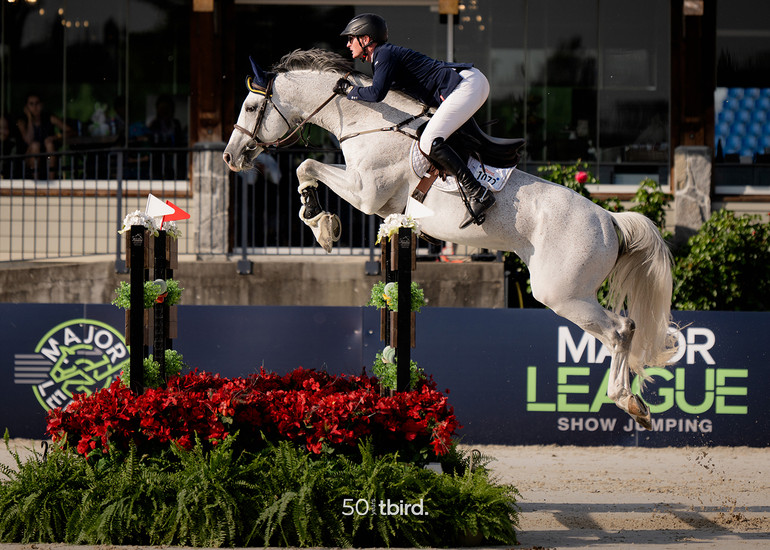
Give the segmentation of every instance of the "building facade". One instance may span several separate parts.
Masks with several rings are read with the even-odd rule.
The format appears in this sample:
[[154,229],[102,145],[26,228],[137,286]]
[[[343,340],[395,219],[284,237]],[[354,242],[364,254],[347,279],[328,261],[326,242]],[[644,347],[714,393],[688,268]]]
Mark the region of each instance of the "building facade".
[[[770,4],[759,0],[611,0],[459,0],[456,15],[440,14],[454,3],[435,0],[361,0],[357,2],[290,0],[2,0],[0,113],[14,130],[29,94],[38,94],[46,109],[68,125],[59,147],[140,146],[160,141],[164,146],[185,147],[198,143],[227,141],[245,90],[241,82],[250,70],[248,55],[267,67],[295,48],[321,47],[349,55],[339,33],[349,19],[361,12],[376,11],[389,21],[391,41],[439,58],[473,62],[490,78],[491,96],[476,118],[495,136],[527,137],[526,159],[521,167],[531,172],[544,163],[587,162],[599,181],[622,193],[648,176],[668,187],[673,177],[676,147],[701,145],[711,149],[714,200],[769,201],[768,151],[770,140]],[[153,122],[165,117],[181,131],[153,132]]]

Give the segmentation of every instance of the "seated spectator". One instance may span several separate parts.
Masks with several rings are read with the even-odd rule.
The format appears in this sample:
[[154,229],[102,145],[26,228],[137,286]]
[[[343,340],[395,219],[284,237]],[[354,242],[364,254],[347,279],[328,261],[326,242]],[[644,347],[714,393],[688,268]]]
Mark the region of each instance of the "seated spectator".
[[[187,139],[180,122],[174,115],[175,106],[173,99],[170,95],[160,95],[156,102],[156,116],[150,123],[148,127],[150,132],[152,142],[155,147],[166,148],[178,148],[185,147]],[[153,177],[165,179],[177,179],[185,177],[186,156],[182,152],[170,151],[157,155],[153,155],[151,161]]]
[[163,94],[157,98],[156,105],[156,115],[149,125],[149,129],[152,135],[154,144],[161,147],[182,147],[186,144],[186,140],[182,130],[180,121],[174,117],[175,106],[172,96]]
[[[24,108],[24,114],[17,120],[17,126],[21,136],[23,153],[29,155],[38,155],[42,153],[53,153],[61,146],[62,135],[69,132],[68,128],[60,118],[43,110],[43,104],[38,94],[32,93],[27,96]],[[42,170],[45,165],[44,161],[31,156],[27,161],[27,165],[30,170]],[[49,157],[49,167],[53,174],[56,164],[55,157]],[[61,135],[55,134],[57,127]]]

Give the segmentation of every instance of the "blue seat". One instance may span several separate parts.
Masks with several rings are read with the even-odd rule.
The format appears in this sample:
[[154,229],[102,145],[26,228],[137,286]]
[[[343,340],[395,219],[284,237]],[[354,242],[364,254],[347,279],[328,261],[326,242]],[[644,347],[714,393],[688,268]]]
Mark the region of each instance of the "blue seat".
[[739,152],[742,146],[742,137],[737,135],[732,134],[728,136],[727,140],[725,141],[724,150],[725,153],[735,153]]
[[760,111],[770,111],[770,96],[764,96],[759,99],[756,103],[756,109]]
[[724,109],[718,113],[718,122],[723,123],[731,124],[735,119],[735,111],[730,109]]
[[749,150],[756,151],[758,147],[759,141],[756,135],[747,135],[743,137],[741,146],[742,150]]
[[736,135],[739,137],[743,137],[746,133],[746,124],[741,122],[734,122],[731,126],[731,135]]
[[748,135],[755,136],[761,136],[763,132],[763,127],[761,123],[757,122],[751,122],[747,127],[746,133],[748,137]]
[[728,98],[736,99],[741,100],[744,96],[744,89],[742,88],[728,88]]
[[752,116],[752,110],[742,109],[736,112],[736,121],[746,124],[750,123]]
[[760,97],[761,93],[760,88],[752,87],[754,88],[746,88],[744,92],[744,97],[750,97],[756,99]]
[[715,135],[718,139],[720,137],[725,138],[729,135],[730,131],[730,125],[726,122],[719,122],[715,127]]
[[763,98],[770,98],[770,88],[762,88],[760,91],[760,97]]
[[767,121],[767,111],[762,109],[757,108],[752,113],[752,122],[763,124]]
[[740,100],[740,109],[748,111],[752,111],[755,107],[756,103],[755,99],[751,97],[745,97]]
[[759,142],[758,144],[760,153],[761,152],[768,152],[768,149],[770,149],[770,134],[765,134],[759,138]]

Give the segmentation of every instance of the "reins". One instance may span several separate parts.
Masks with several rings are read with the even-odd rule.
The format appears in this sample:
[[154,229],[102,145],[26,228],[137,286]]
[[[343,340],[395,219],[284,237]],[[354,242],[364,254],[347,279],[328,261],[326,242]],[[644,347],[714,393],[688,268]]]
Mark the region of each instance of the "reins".
[[379,128],[361,131],[341,137],[338,141],[341,143],[346,140],[352,138],[371,133],[390,131],[398,132],[412,139],[417,140],[418,136],[406,132],[401,129],[415,120],[417,120],[427,115],[430,109],[428,105],[423,105],[423,109],[421,113],[414,115],[407,119],[393,126]]

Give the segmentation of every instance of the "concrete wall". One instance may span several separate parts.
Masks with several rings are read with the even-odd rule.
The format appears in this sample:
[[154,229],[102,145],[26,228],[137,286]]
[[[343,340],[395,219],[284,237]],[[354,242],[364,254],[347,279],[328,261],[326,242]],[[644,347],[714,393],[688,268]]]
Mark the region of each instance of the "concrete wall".
[[[383,277],[365,275],[365,258],[297,258],[253,257],[253,274],[238,275],[235,261],[181,261],[173,276],[185,290],[181,302],[188,305],[288,305],[311,306],[362,306],[368,302],[372,285]],[[122,280],[128,281],[128,274],[116,274],[113,260],[98,260],[89,262],[26,262],[0,265],[0,302],[31,303],[110,303],[114,298],[114,290]],[[503,264],[498,262],[439,263],[419,261],[412,277],[424,290],[429,307],[471,307],[494,308],[504,307]]]

